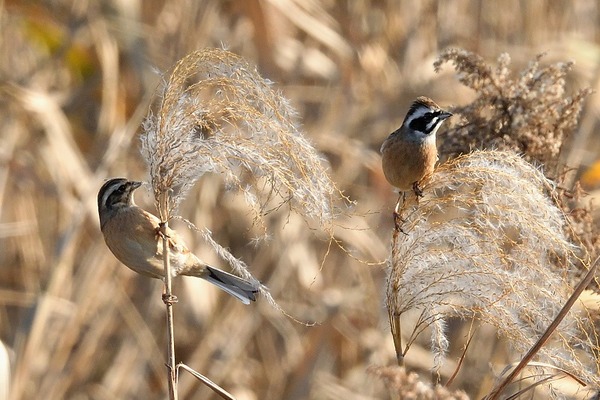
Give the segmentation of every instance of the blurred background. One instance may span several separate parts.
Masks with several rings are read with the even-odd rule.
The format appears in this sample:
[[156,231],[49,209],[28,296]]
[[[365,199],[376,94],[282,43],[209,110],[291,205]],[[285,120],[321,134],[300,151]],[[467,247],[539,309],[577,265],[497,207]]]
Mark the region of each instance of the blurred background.
[[[600,48],[600,4],[595,0],[524,1],[300,0],[182,0],[18,1],[0,0],[0,393],[10,381],[11,399],[163,399],[166,393],[164,312],[160,282],[135,275],[114,258],[104,244],[98,225],[96,192],[107,177],[148,178],[139,151],[141,124],[156,96],[161,77],[182,55],[206,47],[223,47],[246,58],[292,102],[306,135],[330,163],[332,180],[356,203],[353,216],[341,221],[335,233],[346,251],[329,242],[326,235],[309,229],[301,217],[277,213],[268,219],[267,230],[272,240],[253,246],[250,241],[266,227],[256,227],[241,196],[225,191],[219,176],[205,175],[179,211],[198,226],[210,229],[218,242],[249,264],[254,275],[264,283],[291,319],[262,300],[246,307],[194,278],[179,278],[174,287],[180,301],[175,307],[176,352],[181,360],[241,399],[386,399],[396,397],[373,368],[396,365],[385,305],[385,264],[390,246],[393,208],[397,198],[381,173],[379,148],[384,138],[399,126],[411,102],[419,95],[429,96],[443,107],[469,103],[474,94],[459,83],[450,64],[437,75],[431,66],[443,48],[459,47],[478,53],[492,64],[502,52],[510,54],[516,72],[542,52],[548,53],[542,62],[576,61],[567,86],[572,90],[599,86]],[[576,172],[591,201],[600,185],[600,140],[596,131],[600,106],[597,92],[588,97],[577,132],[571,138],[563,159]],[[471,346],[470,357],[451,386],[477,398],[488,392],[495,374],[514,359],[493,331],[483,328]],[[428,382],[431,357],[426,342],[412,348],[405,362]],[[218,398],[190,375],[182,374],[179,389],[181,399]],[[206,261],[227,269],[199,236],[180,227],[194,251]],[[450,334],[456,340],[441,379],[445,382],[454,370],[466,334],[458,328]],[[138,192],[136,201],[152,211],[150,193]],[[4,349],[11,361],[8,373]]]

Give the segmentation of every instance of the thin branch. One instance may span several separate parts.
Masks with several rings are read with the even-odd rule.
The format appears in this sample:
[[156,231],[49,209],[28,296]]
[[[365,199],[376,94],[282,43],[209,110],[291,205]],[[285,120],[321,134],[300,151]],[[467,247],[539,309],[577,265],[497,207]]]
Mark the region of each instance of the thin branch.
[[[403,352],[402,348],[401,325],[400,316],[388,303],[388,311],[389,319],[398,365],[403,367],[404,363],[404,356],[405,352]],[[398,245],[397,244],[399,232],[403,232],[401,226],[401,218],[399,210],[400,200],[403,196],[401,193],[396,205],[393,214],[394,224],[394,228],[392,240],[392,250],[391,261],[393,266],[396,261]]]
[[[530,362],[527,367],[536,368],[543,368],[557,371],[562,374],[572,379],[582,386],[586,386],[586,383],[578,377],[572,373],[566,370],[555,365],[539,362]],[[512,365],[517,364],[517,362],[506,367],[500,375],[502,375],[506,372],[512,368]],[[533,376],[528,377],[523,377],[516,380],[513,382],[518,382],[533,378]]]
[[404,366],[404,357],[402,349],[401,326],[400,316],[396,315],[392,312],[389,312],[389,316],[391,329],[394,345],[396,352],[397,362],[399,366]]
[[458,374],[462,366],[466,356],[467,351],[473,338],[475,334],[473,331],[473,325],[475,320],[473,317],[469,330],[469,336],[467,342],[466,342],[462,353],[455,370],[444,386],[449,387],[452,383]]
[[514,400],[518,398],[522,395],[532,390],[541,385],[549,383],[555,380],[561,379],[565,376],[557,378],[557,375],[550,375],[520,390],[514,394],[508,397],[506,400]]
[[190,367],[183,363],[179,363],[176,368],[183,368],[206,385],[221,397],[227,400],[236,400],[233,396],[208,378],[194,370]]

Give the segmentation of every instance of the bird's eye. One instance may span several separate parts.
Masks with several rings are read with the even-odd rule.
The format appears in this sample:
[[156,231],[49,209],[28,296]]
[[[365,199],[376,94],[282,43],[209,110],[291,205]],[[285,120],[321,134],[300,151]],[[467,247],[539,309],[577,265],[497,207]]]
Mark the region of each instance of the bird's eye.
[[417,118],[413,119],[409,124],[409,128],[413,130],[423,132],[427,132],[428,125],[431,120],[431,116],[429,113]]
[[441,112],[427,112],[421,116],[412,120],[409,124],[409,128],[413,130],[429,134],[435,130],[439,126],[443,120],[439,118]]

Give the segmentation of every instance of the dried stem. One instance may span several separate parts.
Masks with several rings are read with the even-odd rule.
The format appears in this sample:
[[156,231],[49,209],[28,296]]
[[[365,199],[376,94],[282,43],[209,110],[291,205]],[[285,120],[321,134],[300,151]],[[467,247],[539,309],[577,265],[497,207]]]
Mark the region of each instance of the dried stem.
[[167,359],[169,398],[171,400],[177,400],[177,375],[175,351],[174,326],[173,304],[177,301],[176,297],[172,294],[172,279],[170,262],[169,245],[168,241],[169,239],[167,232],[168,228],[168,192],[164,192],[160,194],[159,205],[159,213],[161,220],[159,227],[159,233],[162,238],[164,271],[165,272],[164,281],[164,289],[163,298],[166,308],[167,336],[168,337],[167,350]]
[[194,370],[185,364],[181,363],[177,365],[178,368],[182,368],[187,371],[210,388],[222,398],[228,400],[235,400],[235,398],[228,392],[209,379],[203,375]]
[[474,324],[475,320],[474,317],[471,321],[471,325],[469,331],[468,338],[464,346],[456,367],[454,371],[444,386],[449,387],[457,376],[465,360],[468,348],[469,348],[473,338],[475,337],[475,333],[473,329]]
[[163,300],[165,304],[166,308],[167,334],[168,338],[167,351],[167,362],[168,376],[169,398],[171,400],[177,400],[178,397],[176,388],[177,384],[176,361],[175,354],[173,305],[175,297],[172,293],[172,281],[170,273],[169,248],[168,243],[168,238],[166,235],[166,231],[168,227],[168,222],[166,221],[160,223],[160,233],[162,237],[164,258],[163,258],[165,273]]
[[[401,323],[400,315],[394,312],[392,307],[388,307],[389,320],[396,354],[397,362],[399,366],[404,366],[404,351],[402,350]],[[398,252],[398,235],[402,232],[401,225],[401,217],[399,213],[399,207],[403,196],[401,195],[397,203],[393,213],[394,224],[394,228],[392,240],[392,252],[391,256],[392,264],[395,262]]]

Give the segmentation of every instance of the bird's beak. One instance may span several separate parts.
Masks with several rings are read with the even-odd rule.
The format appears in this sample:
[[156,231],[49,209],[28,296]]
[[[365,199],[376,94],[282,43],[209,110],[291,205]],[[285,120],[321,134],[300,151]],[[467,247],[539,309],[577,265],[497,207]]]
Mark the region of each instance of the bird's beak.
[[455,114],[453,114],[449,111],[443,111],[445,112],[441,113],[439,117],[443,120],[447,118],[451,118],[450,117]]
[[445,111],[443,112],[439,115],[440,120],[441,119],[444,120],[452,116],[453,114],[453,113]]
[[131,191],[133,191],[140,187],[143,183],[144,182],[136,181],[130,181]]

